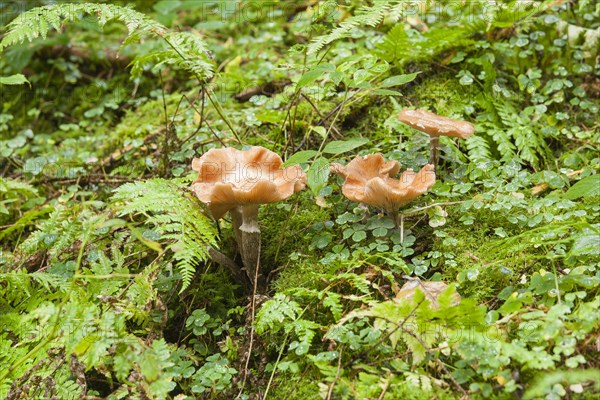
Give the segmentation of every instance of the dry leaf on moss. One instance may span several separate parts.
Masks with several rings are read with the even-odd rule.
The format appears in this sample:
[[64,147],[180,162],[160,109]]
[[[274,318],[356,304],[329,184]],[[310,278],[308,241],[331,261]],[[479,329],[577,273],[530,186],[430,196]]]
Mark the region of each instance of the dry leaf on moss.
[[[395,295],[397,300],[412,302],[416,291],[419,290],[423,293],[433,309],[439,308],[439,304],[438,299],[443,292],[450,286],[444,282],[439,281],[437,282],[432,282],[422,281],[418,279],[411,279],[403,285],[399,292]],[[460,302],[461,298],[459,294],[455,292],[453,295],[453,304],[457,304]]]

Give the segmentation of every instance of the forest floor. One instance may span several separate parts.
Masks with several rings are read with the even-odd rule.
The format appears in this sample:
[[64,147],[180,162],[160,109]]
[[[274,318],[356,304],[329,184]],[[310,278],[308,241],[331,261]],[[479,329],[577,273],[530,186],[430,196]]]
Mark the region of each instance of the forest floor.
[[[76,3],[33,1],[0,2],[0,328],[0,399],[388,399],[595,399],[600,395],[600,120],[600,6],[592,0],[530,2],[372,1],[293,0],[280,2],[137,0],[124,7],[112,2]],[[259,209],[260,246],[247,246],[259,252],[261,285],[253,288],[254,274],[244,264],[235,216],[217,214],[194,194],[192,160],[221,147],[247,151],[257,145],[280,156],[291,171],[299,171],[306,181],[276,201]],[[399,112],[418,108],[472,124],[476,133],[466,138],[441,136],[434,184],[399,210],[355,203],[338,175],[351,160],[378,153],[404,170],[421,171],[430,158],[430,136],[399,121]],[[361,182],[370,176],[366,168],[354,178]]]

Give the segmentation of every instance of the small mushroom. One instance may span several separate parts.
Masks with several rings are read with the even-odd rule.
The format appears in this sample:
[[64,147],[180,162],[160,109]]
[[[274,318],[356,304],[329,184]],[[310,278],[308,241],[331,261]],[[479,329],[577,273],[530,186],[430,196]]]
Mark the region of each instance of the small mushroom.
[[437,163],[439,152],[439,136],[447,136],[465,139],[474,134],[475,130],[474,126],[470,123],[466,121],[456,120],[441,116],[425,110],[407,110],[402,111],[398,116],[400,121],[418,130],[430,135],[430,158],[429,163],[435,166]]
[[198,178],[192,183],[192,188],[199,200],[206,204],[216,220],[230,212],[236,239],[246,272],[251,282],[255,283],[260,253],[260,228],[258,222],[258,209],[261,204],[278,202],[305,188],[306,177],[302,169],[297,165],[282,169],[283,160],[278,155],[265,148],[256,146],[244,151],[232,148],[212,149],[192,161],[192,168],[199,173]]
[[396,161],[386,161],[381,153],[356,157],[345,166],[333,163],[330,171],[346,179],[341,187],[343,195],[353,201],[383,208],[388,212],[398,226],[398,213],[399,209],[427,191],[435,182],[436,178],[433,165],[427,164],[416,174],[412,169],[408,169],[401,174],[400,179],[392,178],[400,171],[400,164]]

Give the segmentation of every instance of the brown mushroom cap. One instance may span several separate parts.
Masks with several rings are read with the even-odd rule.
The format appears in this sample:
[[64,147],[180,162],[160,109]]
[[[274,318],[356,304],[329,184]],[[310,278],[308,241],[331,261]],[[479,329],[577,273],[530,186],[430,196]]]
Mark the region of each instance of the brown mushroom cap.
[[215,219],[219,219],[227,212],[236,207],[276,202],[286,199],[296,192],[305,189],[306,177],[302,169],[297,165],[282,169],[283,162],[280,156],[265,148],[256,146],[244,151],[231,148],[212,149],[192,161],[192,168],[199,173],[198,178],[192,183],[192,189],[200,200],[208,206]]
[[414,110],[404,109],[398,116],[400,121],[416,129],[426,133],[432,136],[448,136],[461,138],[465,139],[474,134],[475,130],[474,126],[470,123],[466,121],[456,120],[437,115],[431,112],[423,110]]
[[357,157],[345,166],[338,164],[332,164],[332,172],[345,178],[345,182],[342,186],[342,192],[344,196],[353,201],[383,208],[391,212],[397,211],[401,207],[407,204],[426,191],[434,184],[436,179],[433,164],[427,164],[417,174],[411,169],[404,171],[399,180],[391,177],[397,174],[400,168],[399,162],[393,161],[386,162],[382,154],[377,153],[361,157]]

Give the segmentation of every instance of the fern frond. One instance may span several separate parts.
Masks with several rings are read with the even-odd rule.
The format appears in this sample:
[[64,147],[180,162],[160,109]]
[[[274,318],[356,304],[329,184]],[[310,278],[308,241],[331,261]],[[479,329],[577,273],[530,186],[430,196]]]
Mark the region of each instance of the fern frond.
[[202,81],[212,77],[213,71],[213,66],[207,57],[208,51],[204,43],[201,39],[189,32],[168,32],[161,36],[169,46],[168,50],[160,51],[156,51],[136,58],[131,62],[132,70],[132,76],[137,77],[141,75],[145,66],[150,62],[154,64],[154,69],[164,64],[169,65],[188,72]]
[[49,215],[48,219],[40,223],[38,229],[34,232],[18,247],[18,251],[27,256],[31,255],[40,250],[47,249],[52,257],[59,255],[63,250],[72,245],[78,240],[82,231],[82,220],[90,216],[89,212],[84,211],[82,214],[75,214],[72,209],[60,205]]
[[383,59],[389,62],[394,62],[402,58],[408,54],[409,49],[406,47],[409,41],[408,36],[403,24],[397,24],[385,35],[377,46],[378,49]]
[[25,182],[19,181],[14,179],[4,178],[0,178],[0,200],[7,197],[15,197],[11,196],[11,192],[27,197],[32,197],[37,196],[38,190],[33,186]]
[[140,75],[144,66],[150,60],[157,64],[166,64],[177,67],[190,73],[202,81],[210,79],[213,74],[213,65],[208,57],[205,42],[197,36],[189,32],[177,32],[169,31],[166,27],[134,9],[110,4],[98,4],[86,3],[70,4],[57,4],[34,8],[21,14],[7,25],[7,31],[0,44],[0,51],[9,46],[33,40],[40,37],[45,39],[50,29],[59,30],[65,22],[78,21],[86,14],[96,16],[101,28],[110,21],[116,20],[125,24],[128,30],[128,35],[123,44],[139,41],[144,36],[149,36],[164,41],[165,50],[159,50],[135,59],[132,63],[133,67],[133,76]]
[[190,284],[195,272],[195,267],[198,263],[207,259],[207,246],[215,246],[217,233],[215,228],[210,219],[203,214],[196,200],[190,194],[186,193],[174,182],[162,179],[153,179],[143,182],[128,183],[116,189],[113,199],[117,204],[119,215],[145,215],[147,224],[152,226],[161,234],[161,238],[169,243],[168,248],[173,251],[178,270],[182,277],[182,291]]
[[[520,19],[531,14],[536,7],[529,5],[524,7],[519,1],[508,4],[502,4],[492,10],[485,3],[475,1],[473,5],[474,12],[463,15],[458,24],[454,21],[450,21],[447,25],[436,26],[422,33],[414,30],[409,37],[404,30],[404,24],[400,23],[390,30],[378,47],[386,61],[407,60],[414,61],[427,60],[446,50],[459,48],[475,42],[469,38],[475,33],[488,31],[493,28],[511,26],[518,22],[513,16],[517,15]],[[400,21],[406,13],[407,6],[405,2],[397,0],[376,0],[372,5],[359,8],[356,14],[341,23],[329,33],[316,38],[308,47],[308,54],[314,54],[321,50],[324,46],[338,40],[350,37],[353,31],[364,26],[375,27],[384,20],[395,23]]]
[[118,20],[124,23],[127,27],[129,35],[139,34],[138,30],[147,33],[164,34],[167,30],[163,25],[132,9],[109,4],[73,3],[57,4],[34,8],[21,14],[7,25],[7,31],[0,43],[0,51],[9,46],[33,40],[40,37],[46,39],[49,30],[53,29],[58,31],[65,22],[81,20],[83,14],[95,15],[98,19],[98,23],[102,27],[111,20]]
[[410,36],[405,30],[403,24],[397,24],[381,39],[377,46],[378,55],[386,61],[403,63],[410,62],[423,61],[432,59],[437,55],[452,48],[454,49],[466,46],[474,42],[469,37],[473,32],[469,29],[465,27],[443,28],[433,28],[428,31],[422,33],[415,31],[410,31]]
[[377,1],[371,6],[364,6],[359,9],[355,15],[342,22],[338,27],[334,29],[328,34],[318,37],[308,46],[308,54],[315,54],[326,45],[340,39],[348,37],[353,30],[365,25],[374,27],[381,23],[390,10],[402,1]]
[[[534,133],[534,128],[530,122],[521,117],[515,107],[508,101],[496,97],[492,102],[503,125],[507,128],[506,135],[514,140],[514,144],[518,150],[518,154],[521,159],[535,165],[539,160],[538,153],[542,153],[546,145],[542,138]],[[500,138],[499,139],[505,140],[508,138]]]
[[490,150],[488,141],[484,138],[480,136],[477,135],[469,137],[466,141],[466,144],[470,160],[477,163],[482,162],[490,161],[492,158]]
[[266,301],[256,315],[256,320],[255,324],[257,333],[261,334],[269,330],[274,333],[280,330],[283,326],[285,321],[295,321],[302,312],[300,305],[283,294],[279,293],[274,296],[273,299]]
[[49,292],[55,290],[66,291],[69,283],[61,276],[44,272],[35,272],[29,273],[23,269],[0,274],[0,283],[6,288],[6,295],[3,301],[10,303],[21,302],[25,299],[31,297],[32,293],[39,293],[38,291],[40,286]]
[[37,189],[28,183],[17,180],[5,178],[0,178],[0,214],[9,214],[9,210],[3,205],[5,204],[19,202],[22,200],[28,200],[37,196],[38,194]]

